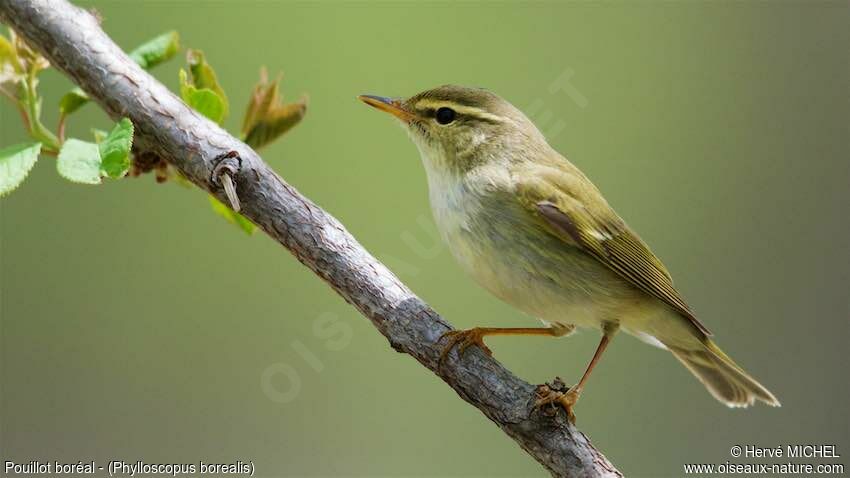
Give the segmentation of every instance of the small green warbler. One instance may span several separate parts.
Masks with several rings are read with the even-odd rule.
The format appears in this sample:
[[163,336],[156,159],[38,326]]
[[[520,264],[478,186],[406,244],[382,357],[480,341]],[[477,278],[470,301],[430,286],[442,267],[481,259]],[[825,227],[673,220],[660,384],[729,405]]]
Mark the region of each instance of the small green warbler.
[[486,90],[446,85],[417,94],[405,100],[366,95],[359,99],[400,119],[419,150],[427,175],[431,207],[440,234],[463,269],[493,295],[543,322],[545,327],[505,328],[481,327],[448,333],[444,356],[457,346],[459,353],[473,344],[490,353],[482,339],[488,335],[520,335],[567,336],[578,326],[601,330],[602,339],[581,380],[566,392],[548,390],[538,397],[537,404],[558,403],[574,420],[573,407],[606,346],[620,329],[648,343],[668,350],[701,381],[715,398],[730,407],[746,407],[758,400],[773,406],[780,406],[775,396],[740,368],[710,338],[711,333],[697,318],[673,285],[670,274],[642,240],[620,218],[586,176],[547,143],[543,135],[523,113],[502,98]]

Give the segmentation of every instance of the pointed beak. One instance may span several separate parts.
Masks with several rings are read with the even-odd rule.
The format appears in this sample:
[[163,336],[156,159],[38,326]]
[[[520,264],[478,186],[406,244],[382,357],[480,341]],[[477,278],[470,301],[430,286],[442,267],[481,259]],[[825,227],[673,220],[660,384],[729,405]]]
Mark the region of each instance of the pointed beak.
[[405,109],[400,100],[392,98],[370,95],[359,95],[358,99],[375,108],[393,115],[405,122],[409,122],[416,116]]

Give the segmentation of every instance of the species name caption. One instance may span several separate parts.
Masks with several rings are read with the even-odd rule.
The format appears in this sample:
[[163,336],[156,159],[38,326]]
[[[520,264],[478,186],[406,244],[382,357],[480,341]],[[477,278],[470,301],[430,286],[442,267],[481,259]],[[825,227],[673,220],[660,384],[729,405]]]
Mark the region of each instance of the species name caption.
[[81,461],[65,463],[57,460],[18,462],[6,460],[4,465],[5,475],[59,475],[102,474],[107,473],[111,476],[159,475],[170,475],[239,474],[250,476],[254,476],[255,468],[252,460],[246,462],[241,460],[230,463],[210,463],[202,461],[194,463],[150,463],[139,460],[133,462],[118,460],[109,461],[107,465],[99,464],[95,461]]

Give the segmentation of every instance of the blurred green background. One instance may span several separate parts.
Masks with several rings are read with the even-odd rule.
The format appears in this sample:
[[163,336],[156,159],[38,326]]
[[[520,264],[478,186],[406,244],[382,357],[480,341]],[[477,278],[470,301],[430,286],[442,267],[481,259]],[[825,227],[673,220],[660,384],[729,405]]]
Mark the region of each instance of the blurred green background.
[[[180,31],[183,45],[204,50],[230,97],[233,112],[226,125],[236,132],[260,65],[285,72],[283,91],[291,100],[306,92],[311,102],[305,121],[262,155],[284,178],[341,220],[360,241],[457,327],[531,325],[536,322],[492,298],[463,275],[435,234],[418,153],[397,124],[354,100],[360,92],[404,96],[444,83],[488,87],[527,112],[556,147],[586,172],[673,272],[677,284],[726,351],[781,398],[782,409],[729,410],[720,405],[668,354],[623,335],[614,341],[577,408],[580,428],[628,476],[680,476],[683,462],[726,462],[732,444],[770,446],[803,443],[836,444],[841,455],[850,456],[847,343],[850,339],[850,231],[846,214],[850,198],[850,64],[847,2],[675,3],[671,2],[539,3],[147,2],[79,2],[100,12],[105,30],[126,50],[170,28]],[[1,454],[4,460],[114,460],[181,463],[253,461],[258,476],[542,476],[545,472],[492,424],[412,359],[394,352],[370,324],[278,245],[261,234],[249,238],[211,212],[202,192],[154,182],[152,175],[91,187],[68,183],[57,176],[53,157],[43,157],[22,187],[2,201],[2,363]],[[564,340],[496,338],[489,342],[502,363],[532,383],[579,376],[597,343],[597,334],[586,332]],[[56,124],[56,103],[71,84],[54,70],[42,82],[47,123]],[[94,104],[71,119],[70,133],[88,139],[91,125],[106,129],[111,123]],[[0,105],[0,146],[26,139],[16,112],[5,102]],[[182,57],[154,70],[174,90]]]

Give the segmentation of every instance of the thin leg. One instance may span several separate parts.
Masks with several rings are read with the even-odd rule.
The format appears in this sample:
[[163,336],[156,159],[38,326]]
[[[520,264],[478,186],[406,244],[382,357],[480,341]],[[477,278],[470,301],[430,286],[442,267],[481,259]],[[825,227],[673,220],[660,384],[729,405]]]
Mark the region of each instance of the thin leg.
[[489,355],[493,355],[491,351],[486,345],[483,340],[484,337],[490,335],[534,335],[558,337],[565,335],[573,330],[575,326],[569,326],[556,324],[551,327],[525,328],[502,328],[478,327],[466,330],[455,330],[445,333],[440,339],[447,338],[448,342],[441,354],[440,361],[443,362],[453,348],[457,346],[459,354],[463,353],[469,346],[476,345],[484,352]]
[[590,375],[610,341],[613,335],[606,333],[602,338],[597,348],[593,357],[587,367],[582,377],[576,386],[572,387],[571,391],[573,390],[578,394],[580,394]]
[[572,387],[565,393],[550,390],[540,395],[536,403],[538,407],[542,405],[556,402],[562,405],[565,409],[571,422],[575,422],[575,415],[572,410],[580,395],[590,375],[613,337],[618,329],[618,325],[608,324],[603,329],[603,336],[598,346],[579,383]]

